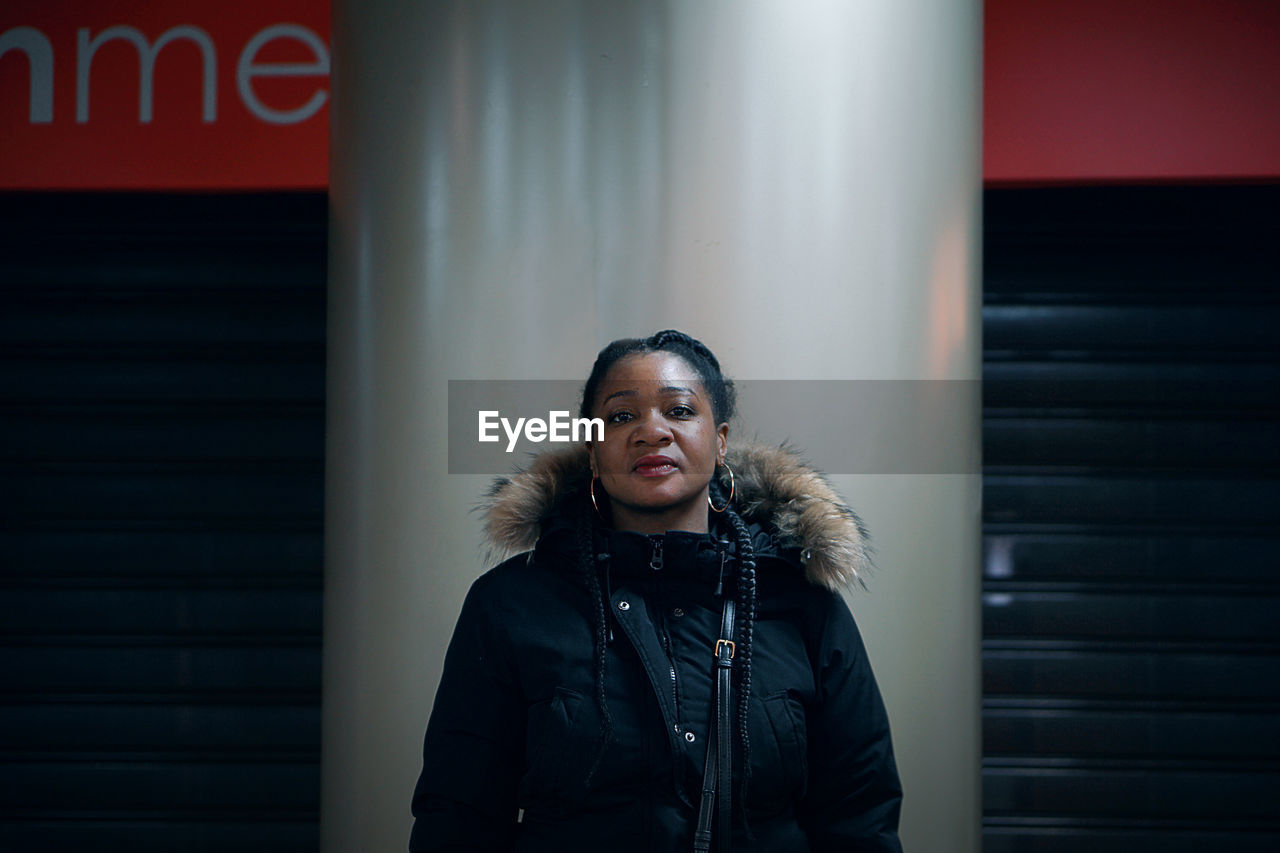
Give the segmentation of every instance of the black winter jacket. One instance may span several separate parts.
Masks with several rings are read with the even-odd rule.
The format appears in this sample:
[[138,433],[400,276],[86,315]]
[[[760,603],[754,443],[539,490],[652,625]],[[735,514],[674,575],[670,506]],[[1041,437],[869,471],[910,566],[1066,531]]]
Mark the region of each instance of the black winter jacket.
[[[585,454],[564,452],[544,455],[526,472],[498,485],[485,522],[491,538],[502,549],[536,548],[500,564],[476,581],[467,596],[450,645],[425,740],[423,770],[414,793],[411,851],[690,851],[714,690],[712,659],[722,608],[715,591],[727,534],[609,532],[597,544],[611,636],[605,659],[605,693],[614,736],[602,755],[593,635],[596,607],[582,582],[575,538],[562,508],[576,483],[585,483]],[[886,853],[901,850],[896,832],[901,794],[884,707],[852,615],[834,588],[856,579],[866,562],[865,534],[860,523],[818,474],[783,450],[750,447],[730,454],[739,499],[754,536],[757,564],[757,602],[748,724],[750,767],[744,822],[739,802],[733,845],[735,851]],[[731,586],[735,554],[727,554]]]

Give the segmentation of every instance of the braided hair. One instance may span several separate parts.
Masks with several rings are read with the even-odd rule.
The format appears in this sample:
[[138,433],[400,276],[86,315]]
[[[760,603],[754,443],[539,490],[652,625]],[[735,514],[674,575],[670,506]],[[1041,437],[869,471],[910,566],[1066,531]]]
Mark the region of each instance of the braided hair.
[[[745,808],[746,794],[750,778],[750,740],[748,730],[748,715],[750,703],[753,640],[757,605],[756,582],[756,560],[750,532],[740,514],[730,506],[725,506],[724,515],[735,535],[738,554],[737,605],[738,610],[735,669],[739,675],[737,713],[737,727],[741,759],[742,774],[740,778],[738,800],[742,805],[744,825],[746,820]],[[721,492],[719,484],[713,482],[712,492]],[[726,502],[726,498],[716,494],[718,505]]]
[[606,611],[606,596],[600,585],[597,555],[601,558],[599,562],[607,561],[609,554],[595,554],[595,538],[594,521],[590,504],[584,500],[580,505],[576,522],[577,543],[582,574],[589,595],[594,604],[594,644],[596,701],[601,717],[601,736],[596,756],[586,778],[586,785],[589,787],[608,747],[613,739],[613,723],[605,695],[605,657],[609,634],[608,618]]
[[[725,377],[715,356],[701,341],[677,330],[664,330],[645,338],[620,339],[609,344],[599,353],[584,387],[579,410],[579,417],[590,417],[600,385],[612,367],[628,355],[656,352],[669,352],[682,358],[694,371],[709,397],[714,422],[725,423],[732,419],[736,410],[736,392],[732,380]],[[750,774],[750,741],[748,731],[748,715],[750,704],[752,647],[756,614],[756,561],[750,533],[742,517],[730,506],[721,486],[713,476],[710,492],[717,506],[726,505],[723,516],[733,532],[738,558],[736,667],[739,682],[736,721],[742,771],[739,784],[739,803],[744,805]],[[596,513],[583,489],[577,520],[577,532],[580,570],[588,592],[594,602],[594,615],[596,700],[602,721],[599,750],[587,778],[588,787],[613,737],[612,717],[608,710],[604,687],[605,671],[605,654],[610,633],[606,594],[600,583],[600,563],[607,563],[608,555],[595,553]]]

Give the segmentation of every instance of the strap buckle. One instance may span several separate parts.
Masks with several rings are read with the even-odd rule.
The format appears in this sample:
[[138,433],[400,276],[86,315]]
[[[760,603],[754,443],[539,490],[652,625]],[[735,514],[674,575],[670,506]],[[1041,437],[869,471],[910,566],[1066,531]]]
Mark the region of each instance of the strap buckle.
[[736,644],[732,641],[724,639],[718,639],[715,648],[715,654],[718,659],[721,655],[721,651],[722,645],[728,647],[728,657],[733,658],[736,650]]

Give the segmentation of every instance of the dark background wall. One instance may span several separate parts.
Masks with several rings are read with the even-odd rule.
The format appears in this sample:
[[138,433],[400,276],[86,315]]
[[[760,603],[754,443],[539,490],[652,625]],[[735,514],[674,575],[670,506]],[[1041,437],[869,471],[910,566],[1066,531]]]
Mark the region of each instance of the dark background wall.
[[1250,187],[1126,187],[987,191],[985,222],[984,373],[984,849],[989,853],[1117,853],[1280,850],[1280,525],[1280,291],[1277,286],[1280,186]]
[[56,194],[0,196],[0,556],[0,850],[22,853],[82,850],[161,851],[314,851],[318,845],[319,717],[322,563],[324,336],[326,203],[323,194],[198,196]]

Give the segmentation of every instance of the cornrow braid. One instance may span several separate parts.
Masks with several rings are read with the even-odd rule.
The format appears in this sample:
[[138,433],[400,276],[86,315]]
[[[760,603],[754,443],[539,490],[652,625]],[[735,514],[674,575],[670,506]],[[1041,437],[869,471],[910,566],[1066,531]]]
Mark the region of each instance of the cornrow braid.
[[714,418],[718,424],[732,421],[736,410],[736,390],[733,382],[724,375],[714,354],[700,341],[682,332],[674,330],[662,330],[646,338],[618,339],[600,351],[583,389],[579,410],[580,417],[592,417],[599,385],[614,365],[630,355],[655,352],[667,352],[680,357],[689,365],[709,395]]
[[685,333],[674,330],[663,330],[652,335],[645,343],[654,350],[686,348],[708,363],[717,375],[722,373],[717,357],[700,341]]
[[599,749],[585,780],[585,786],[589,787],[613,738],[613,721],[607,705],[605,690],[605,662],[608,634],[608,626],[604,598],[599,580],[596,556],[594,552],[594,520],[589,503],[583,499],[576,523],[580,568],[590,598],[594,604],[594,648],[596,701],[601,717],[601,733]]
[[[737,725],[742,754],[741,765],[743,769],[740,779],[738,798],[742,808],[744,826],[750,838],[750,831],[746,824],[746,796],[750,778],[750,740],[748,730],[748,716],[750,705],[753,639],[757,605],[756,572],[756,560],[750,532],[741,516],[730,506],[726,506],[724,514],[735,534],[738,551],[737,605],[739,614],[738,625],[738,639],[735,657],[739,678]],[[716,493],[717,504],[725,499],[718,483],[713,478],[712,489]]]

